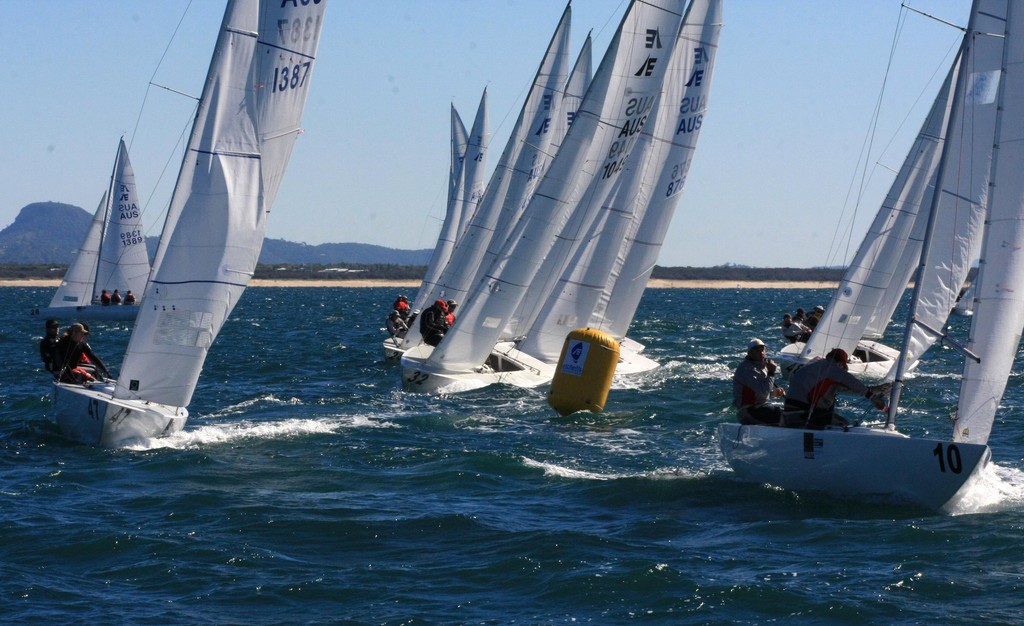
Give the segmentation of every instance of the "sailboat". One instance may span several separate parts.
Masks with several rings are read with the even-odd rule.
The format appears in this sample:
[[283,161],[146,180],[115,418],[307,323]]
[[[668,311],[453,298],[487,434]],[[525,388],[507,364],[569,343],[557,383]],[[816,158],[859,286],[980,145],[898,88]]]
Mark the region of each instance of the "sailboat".
[[[695,151],[708,100],[722,22],[722,0],[693,0],[687,8],[651,122],[645,125],[635,158],[631,159],[615,193],[580,242],[576,253],[555,277],[560,276],[553,289],[542,285],[538,293],[547,298],[536,307],[524,300],[523,309],[537,312],[523,320],[530,325],[518,349],[553,366],[558,360],[566,335],[580,325],[605,331],[620,342],[620,358],[615,371],[619,374],[633,374],[657,368],[657,362],[640,354],[644,346],[625,337],[640,300],[682,192]],[[626,262],[635,245],[638,249],[627,267]],[[641,237],[636,236],[643,222],[647,226]],[[609,311],[615,317],[604,318]]]
[[[892,379],[900,351],[879,342],[920,260],[924,234],[933,209],[950,217],[937,222],[932,247],[943,246],[945,262],[918,276],[922,303],[907,360],[907,370],[912,370],[938,334],[924,329],[941,329],[956,303],[980,244],[985,200],[988,193],[988,164],[991,159],[996,115],[995,99],[991,95],[1002,60],[998,50],[988,51],[977,45],[964,65],[962,56],[954,60],[930,112],[874,220],[824,314],[806,344],[799,342],[786,346],[777,357],[783,376],[837,347],[851,354],[849,372],[867,379]],[[968,73],[968,95],[958,99],[959,115],[951,116],[957,81],[962,72]]]
[[111,294],[117,289],[122,296],[130,291],[137,301],[141,301],[150,269],[134,174],[123,138],[119,143],[109,184],[95,213],[86,237],[48,306],[32,309],[31,314],[46,318],[82,320],[133,320],[136,316],[139,307],[130,305],[100,304],[101,291]]
[[140,309],[117,380],[88,385],[55,382],[54,403],[56,420],[63,432],[72,439],[95,445],[115,446],[128,440],[157,437],[181,430],[188,418],[188,407],[209,348],[251,279],[262,245],[266,220],[278,190],[297,135],[310,83],[327,0],[283,4],[278,0],[229,0],[165,223],[145,301]]
[[[974,317],[966,347],[945,336],[942,341],[962,351],[965,361],[953,431],[949,439],[912,438],[895,430],[895,423],[915,329],[923,330],[919,312],[930,296],[923,285],[927,271],[949,263],[955,253],[934,238],[940,224],[953,218],[958,208],[933,196],[910,306],[904,344],[897,362],[886,422],[880,427],[827,428],[819,431],[763,426],[719,425],[718,436],[722,453],[739,478],[793,490],[820,491],[843,497],[904,502],[944,511],[955,509],[992,457],[987,441],[1020,340],[1024,317],[1024,179],[1019,175],[1024,159],[1024,9],[1005,0],[975,0],[960,51],[961,68],[987,67],[984,59],[994,56],[1000,60],[1001,73],[962,71],[957,76],[947,135],[970,98],[996,102],[995,137],[991,161],[976,164],[988,173],[989,185]],[[940,159],[938,180],[953,161],[950,141],[945,142]]]
[[[449,190],[445,215],[439,235],[425,273],[422,285],[414,300],[413,310],[420,311],[428,295],[426,285],[436,281],[436,276],[450,259],[462,213],[465,204],[463,200],[465,177],[463,167],[468,146],[468,134],[460,116],[453,103],[450,112],[451,138],[450,147]],[[383,342],[385,360],[391,362],[398,361],[404,352],[402,336],[391,336]],[[478,110],[477,119],[481,118],[482,112]],[[482,98],[481,107],[487,101]]]
[[422,344],[410,350],[402,357],[403,383],[407,390],[432,391],[445,387],[481,387],[505,378],[525,376],[538,382],[523,381],[520,386],[535,386],[551,379],[527,360],[516,371],[506,372],[503,362],[492,362],[492,350],[524,297],[561,230],[581,205],[588,212],[608,198],[638,141],[640,133],[657,99],[683,14],[685,0],[660,0],[653,2],[631,2],[561,146],[520,219],[508,237],[506,246],[473,288],[452,329],[436,349]]

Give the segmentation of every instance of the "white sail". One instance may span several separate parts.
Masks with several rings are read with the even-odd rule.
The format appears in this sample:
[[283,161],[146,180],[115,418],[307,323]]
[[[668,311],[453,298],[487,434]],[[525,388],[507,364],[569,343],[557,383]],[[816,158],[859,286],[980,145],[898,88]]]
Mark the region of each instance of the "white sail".
[[114,398],[140,400],[178,407],[188,406],[208,349],[251,278],[261,249],[266,219],[277,192],[295,140],[310,83],[326,0],[282,4],[279,0],[229,0],[186,153],[170,207],[145,305],[141,309],[115,389]]
[[141,215],[141,205],[138,199],[135,177],[123,139],[120,139],[109,186],[95,215],[84,243],[50,303],[51,307],[89,305],[104,289],[112,293],[116,288],[122,295],[130,290],[138,298],[142,297],[150,270]]
[[588,89],[593,75],[592,50],[592,38],[589,32],[570,72],[563,91],[561,103],[561,110],[553,139],[555,152],[561,144],[578,111],[584,96]]
[[464,201],[465,177],[464,163],[468,146],[468,134],[453,104],[451,108],[451,157],[449,177],[449,194],[445,217],[436,243],[419,290],[412,303],[412,310],[422,310],[432,299],[432,293],[440,275],[448,264],[455,246],[457,233],[462,217],[462,213],[466,206]]
[[968,359],[964,370],[954,431],[954,441],[986,444],[1019,344],[1024,321],[1024,178],[1021,174],[1024,163],[1024,9],[1018,3],[1008,2],[1003,70],[999,96],[999,113],[993,162],[991,195],[989,200],[973,316],[967,349],[980,357],[980,363]]
[[74,307],[91,304],[94,295],[98,296],[99,292],[94,289],[100,246],[107,210],[108,191],[105,191],[95,212],[85,239],[68,269],[50,303],[50,307]]
[[961,81],[964,86],[963,98],[948,140],[950,153],[944,166],[938,202],[935,206],[934,231],[921,264],[926,270],[922,275],[913,327],[906,350],[908,363],[915,363],[936,340],[936,332],[945,324],[967,279],[971,264],[978,256],[988,195],[996,122],[1000,69],[1003,62],[1004,38],[992,34],[1003,32],[1007,0],[985,0],[975,19],[975,36],[968,46],[966,69]]
[[468,137],[468,143],[463,166],[464,186],[462,190],[462,200],[463,205],[460,211],[460,219],[457,230],[456,242],[462,237],[476,212],[484,192],[486,181],[486,157],[489,146],[490,137],[487,101],[487,89],[485,88],[479,103],[476,116]]
[[646,188],[651,190],[645,205],[637,212],[631,228],[622,246],[609,283],[611,289],[605,289],[590,321],[590,325],[602,328],[617,338],[624,337],[632,321],[659,253],[685,184],[707,108],[722,19],[722,1],[695,3],[688,9],[690,16],[682,32],[683,38],[679,45],[692,54],[680,58],[688,64],[681,94],[666,95],[666,100],[679,102],[678,115],[675,119],[675,133],[671,142],[654,144],[654,152],[663,151],[668,153],[662,160],[664,164],[654,184]]
[[545,146],[547,151],[538,150],[536,160],[537,170],[533,169],[534,161],[531,155],[530,180],[531,184],[528,192],[515,202],[508,202],[499,214],[498,221],[481,262],[477,264],[471,280],[465,286],[466,291],[481,281],[487,271],[507,246],[515,224],[520,220],[539,182],[551,161],[558,152],[567,132],[578,111],[592,78],[592,40],[589,32],[561,93],[555,127],[549,143]]
[[[651,123],[646,124],[617,190],[575,256],[562,273],[558,285],[548,295],[539,315],[530,324],[526,337],[519,349],[542,361],[553,364],[557,361],[566,335],[573,329],[588,323],[606,289],[610,289],[617,266],[623,262],[620,252],[631,248],[629,234],[649,210],[670,218],[678,201],[693,154],[705,110],[722,17],[721,0],[694,0],[688,7],[678,34]],[[632,304],[631,318],[643,291],[642,284]],[[661,233],[651,235],[661,241],[669,222],[665,219]],[[608,330],[604,323],[590,326]],[[622,310],[631,308],[621,301]]]
[[[464,300],[495,232],[502,233],[500,224],[515,223],[550,161],[551,143],[560,110],[561,88],[565,83],[567,75],[571,11],[567,5],[550,41],[502,154],[472,220],[457,243],[450,260],[438,280],[424,280],[424,286],[429,289],[425,304],[439,298]],[[407,337],[406,344],[419,339],[418,332]]]
[[920,258],[922,238],[932,200],[937,172],[952,102],[953,89],[960,65],[958,56],[945,79],[915,141],[825,312],[800,355],[806,359],[824,355],[833,348],[841,348],[850,355],[863,337],[880,335],[887,325]]
[[582,105],[558,153],[536,191],[507,248],[473,290],[454,327],[428,359],[430,366],[449,371],[468,371],[483,363],[540,267],[542,261],[568,217],[582,203],[586,210],[599,206],[613,186],[633,147],[656,99],[682,14],[683,0],[660,0],[631,4],[592,82]]
[[462,171],[469,140],[466,128],[453,103],[450,112],[451,137],[449,183],[449,192],[447,205],[450,209],[461,194],[461,187],[464,182]]

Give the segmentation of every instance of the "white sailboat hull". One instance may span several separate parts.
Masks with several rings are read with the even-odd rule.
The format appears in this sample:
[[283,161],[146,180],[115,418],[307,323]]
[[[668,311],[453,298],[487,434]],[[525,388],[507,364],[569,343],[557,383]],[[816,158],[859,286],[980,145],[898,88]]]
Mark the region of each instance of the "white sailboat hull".
[[875,501],[916,504],[933,510],[950,510],[967,490],[981,469],[990,461],[991,454],[987,445],[911,438],[896,431],[861,427],[827,429],[819,431],[726,423],[719,426],[718,433],[720,448],[728,463],[741,480],[769,484],[791,490],[823,492],[833,496]]
[[619,345],[620,349],[619,360],[617,364],[615,372],[616,376],[627,375],[633,375],[656,369],[660,366],[658,362],[640,353],[647,347],[629,338],[624,338]]
[[[550,383],[554,377],[555,365],[543,362],[517,349],[515,342],[499,342],[492,351],[486,363],[471,372],[447,372],[435,368],[427,361],[434,348],[423,343],[405,352],[408,358],[401,355],[403,370],[402,377],[405,391],[432,393],[438,392],[455,393],[473,390],[495,384],[502,384],[525,388],[533,388]],[[659,368],[659,363],[639,353],[645,348],[642,344],[627,339],[620,345],[629,348],[620,351],[620,358],[616,368],[616,375],[626,375],[637,374]],[[386,340],[384,345],[386,357],[389,350],[394,350]]]
[[[848,364],[848,371],[859,378],[867,380],[883,380],[892,368],[899,354],[898,350],[875,341],[867,340],[861,340],[850,356]],[[786,345],[773,359],[779,364],[779,373],[783,378],[787,378],[798,369],[809,362],[800,355],[806,345],[802,341]]]
[[428,359],[433,350],[431,346],[422,344],[406,351],[401,361],[403,388],[407,391],[429,393],[452,393],[468,391],[496,384],[506,384],[530,389],[550,382],[554,374],[554,367],[517,350],[512,342],[500,342],[494,348],[485,363],[472,371],[447,372],[434,366]]
[[85,305],[83,306],[49,307],[32,308],[30,315],[48,319],[72,320],[73,321],[92,320],[133,321],[138,314],[139,305]]
[[55,418],[64,435],[76,441],[95,446],[114,447],[132,440],[149,439],[168,435],[182,430],[187,420],[188,412],[184,407],[175,407],[134,400],[119,400],[112,397],[114,386],[113,381],[86,386],[58,383],[54,385]]
[[405,351],[402,347],[402,340],[393,337],[383,341],[383,348],[385,360],[388,362],[399,362]]

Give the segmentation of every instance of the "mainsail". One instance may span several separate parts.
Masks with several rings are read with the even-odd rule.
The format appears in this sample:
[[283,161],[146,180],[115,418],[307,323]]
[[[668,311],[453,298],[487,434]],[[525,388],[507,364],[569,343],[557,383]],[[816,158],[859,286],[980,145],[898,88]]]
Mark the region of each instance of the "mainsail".
[[178,407],[188,406],[209,348],[252,276],[262,245],[266,220],[292,151],[309,88],[327,0],[283,4],[278,0],[229,0],[166,221],[146,301],[139,314],[114,393],[114,398],[140,400]]

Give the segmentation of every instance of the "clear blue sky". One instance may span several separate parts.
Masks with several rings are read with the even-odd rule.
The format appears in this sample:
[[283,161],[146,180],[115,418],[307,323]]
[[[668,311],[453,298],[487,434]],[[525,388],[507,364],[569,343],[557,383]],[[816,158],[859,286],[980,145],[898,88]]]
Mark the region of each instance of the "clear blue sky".
[[[930,104],[961,34],[956,29],[913,14],[906,20],[890,72],[870,162],[873,172],[851,225],[860,180],[856,169],[888,63],[901,6],[897,0],[725,0],[724,21],[709,107],[694,165],[659,262],[664,266],[737,264],[806,267],[845,262],[863,235]],[[492,137],[489,165],[496,163],[527,87],[565,4],[557,0],[330,0],[305,125],[269,222],[268,236],[310,243],[361,242],[406,249],[433,247],[443,214],[447,182],[450,103],[470,126],[482,89],[488,86]],[[125,134],[148,218],[147,231],[157,235],[181,157],[174,147],[190,121],[193,103],[183,96],[146,85],[151,81],[198,96],[223,10],[223,0],[183,0],[40,0],[5,3],[0,36],[8,60],[0,116],[4,147],[0,152],[0,229],[10,224],[24,205],[39,201],[66,202],[93,211],[106,185],[119,137]],[[595,68],[627,4],[625,0],[576,0],[573,4],[573,45],[576,50],[589,30],[594,31]],[[907,0],[913,7],[965,26],[970,0]]]

